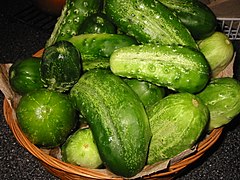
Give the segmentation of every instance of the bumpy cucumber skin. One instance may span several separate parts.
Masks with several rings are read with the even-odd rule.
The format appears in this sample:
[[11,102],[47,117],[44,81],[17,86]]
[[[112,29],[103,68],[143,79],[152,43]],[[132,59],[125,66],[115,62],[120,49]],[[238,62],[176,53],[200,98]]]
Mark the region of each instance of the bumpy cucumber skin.
[[147,113],[149,118],[150,125],[153,135],[150,143],[148,159],[148,164],[152,164],[156,162],[163,161],[171,158],[177,155],[183,151],[192,147],[196,143],[198,139],[205,130],[206,127],[209,120],[209,111],[206,105],[195,95],[188,93],[175,93],[167,96],[156,103],[155,105],[148,109]]
[[155,0],[108,0],[105,5],[105,9],[106,13],[119,28],[124,32],[131,36],[133,36],[141,43],[150,43],[169,44],[167,45],[173,44],[184,45],[192,47],[197,48],[196,42],[195,41],[188,30],[176,16],[165,6],[161,3]]
[[109,60],[110,56],[113,52],[113,51],[122,47],[131,46],[129,45],[137,44],[137,41],[132,37],[126,35],[120,34],[113,34],[103,33],[99,34],[95,33],[96,34],[83,34],[75,36],[74,36],[67,41],[71,42],[81,53],[81,55],[83,67],[83,71],[85,71],[96,68],[109,68],[110,64],[109,65]]
[[73,102],[77,108],[86,119],[89,124],[91,129],[102,160],[109,169],[114,173],[121,176],[128,177],[133,176],[142,170],[146,162],[147,155],[151,132],[147,116],[142,103],[134,91],[119,77],[114,75],[109,70],[95,69],[87,72],[83,75],[70,91],[70,95]]
[[110,67],[113,73],[122,77],[135,78],[147,81],[160,86],[163,86],[176,91],[183,92],[196,93],[200,91],[205,87],[209,80],[210,72],[210,68],[208,63],[203,54],[199,51],[191,48],[180,46],[164,46],[149,44],[143,45],[136,45],[129,47],[120,48],[113,53],[110,58]]
[[210,36],[215,32],[217,25],[217,20],[215,15],[209,7],[201,2],[202,1],[190,0],[157,0],[175,12],[177,16],[188,29],[191,33],[195,40],[196,39],[203,39]]
[[41,78],[44,83],[44,84],[48,89],[53,90],[60,92],[65,92],[69,90],[76,83],[80,77],[82,73],[81,57],[79,52],[75,47],[74,45],[67,41],[59,41],[54,44],[46,48],[45,49],[43,53],[40,72],[41,74]]
[[78,34],[78,32],[86,18],[93,14],[97,13],[101,5],[100,0],[66,0],[66,3],[62,10],[61,14],[56,23],[52,33],[45,46],[46,47],[47,47],[53,44],[58,41],[62,40],[66,40],[73,36]]
[[239,81],[229,77],[225,77],[221,78],[216,78],[212,79],[205,89],[197,95],[206,105],[209,109],[210,113],[210,122],[208,128],[209,131],[222,126],[228,123],[236,116],[240,113],[240,85]]
[[83,59],[93,59],[97,57],[102,57],[109,58],[113,51],[122,47],[131,46],[129,45],[137,44],[137,41],[132,37],[126,35],[120,34],[116,34],[102,33],[100,34],[97,33],[93,34],[81,34],[73,37],[68,40],[70,42],[81,52],[81,55]]
[[109,19],[104,13],[98,13],[90,16],[85,20],[82,26],[82,28],[80,28],[79,34],[88,34],[101,33],[105,33],[116,34],[117,32],[117,28]]

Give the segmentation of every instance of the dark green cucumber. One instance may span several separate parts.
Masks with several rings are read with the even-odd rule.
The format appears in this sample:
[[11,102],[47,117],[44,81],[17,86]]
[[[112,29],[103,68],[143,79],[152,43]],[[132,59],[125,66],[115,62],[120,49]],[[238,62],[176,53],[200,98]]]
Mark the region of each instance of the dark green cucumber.
[[70,96],[74,105],[86,119],[92,130],[93,136],[99,151],[101,159],[112,172],[120,176],[129,177],[133,176],[142,170],[146,162],[148,147],[151,135],[148,119],[145,110],[141,101],[135,92],[119,77],[115,75],[108,70],[99,69],[95,69],[86,72],[73,87],[70,92]]
[[106,13],[119,28],[124,32],[131,36],[133,36],[141,43],[149,43],[172,44],[185,45],[190,47],[197,48],[196,42],[195,41],[188,30],[177,17],[173,13],[173,12],[161,3],[155,0],[108,0],[105,5],[105,9]]
[[82,26],[82,28],[80,28],[79,34],[87,34],[104,33],[115,34],[117,33],[117,29],[116,27],[109,19],[105,14],[101,13],[97,13],[88,17],[84,22]]
[[109,67],[109,58],[113,51],[122,47],[131,46],[129,45],[137,44],[137,41],[133,38],[129,36],[121,34],[113,34],[103,33],[99,34],[95,33],[97,34],[83,34],[76,36],[74,36],[68,40],[70,42],[80,51],[82,59],[83,65],[83,70],[88,70],[93,68],[104,67]]
[[205,87],[209,80],[210,68],[208,63],[203,54],[199,51],[188,47],[178,46],[170,45],[172,46],[162,45],[147,44],[143,45],[134,45],[130,47],[124,47],[117,50],[111,55],[110,60],[110,67],[113,73],[122,77],[135,78],[147,81],[157,85],[167,87],[170,89],[182,92],[186,92],[195,93],[201,91]]
[[152,164],[156,162],[163,161],[171,158],[177,155],[183,151],[192,147],[204,131],[209,120],[209,112],[207,106],[195,95],[188,93],[175,93],[167,96],[159,101],[147,111],[152,132],[153,135],[150,143],[148,159],[148,164]]
[[80,54],[73,44],[67,41],[59,41],[54,44],[44,49],[42,59],[40,73],[41,71],[41,78],[44,83],[47,87],[48,89],[53,90],[60,92],[64,92],[70,90],[71,87],[77,82],[81,75],[82,71],[81,58]]
[[211,9],[206,5],[200,1],[196,0],[157,0],[175,12],[178,17],[191,33],[194,38],[197,39],[203,39],[210,36],[215,32],[217,25],[217,20],[215,15]]
[[57,41],[62,40],[66,40],[73,36],[78,34],[78,32],[86,18],[93,14],[97,13],[101,5],[100,0],[66,0],[66,3],[62,10],[61,14],[56,23],[52,33],[45,46],[46,47],[47,47],[53,44]]

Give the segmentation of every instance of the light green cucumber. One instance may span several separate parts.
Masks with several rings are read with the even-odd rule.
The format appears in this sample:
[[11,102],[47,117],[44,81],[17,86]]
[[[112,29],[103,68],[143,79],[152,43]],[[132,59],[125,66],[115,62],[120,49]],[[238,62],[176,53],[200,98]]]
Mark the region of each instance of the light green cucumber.
[[209,111],[206,105],[195,95],[188,93],[177,93],[175,94],[171,94],[160,100],[155,105],[148,109],[147,114],[148,114],[151,130],[153,135],[150,143],[148,159],[148,164],[152,164],[160,161],[164,161],[168,159],[172,158],[177,155],[183,151],[188,149],[192,147],[197,141],[204,131],[206,127],[209,120]]
[[207,61],[204,56],[200,51],[187,47],[171,45],[163,45],[145,44],[143,45],[136,45],[128,47],[124,47],[117,50],[111,55],[110,60],[110,67],[113,73],[122,77],[135,78],[147,81],[160,86],[163,86],[176,91],[185,92],[195,93],[201,91],[205,87],[209,80],[210,69]]

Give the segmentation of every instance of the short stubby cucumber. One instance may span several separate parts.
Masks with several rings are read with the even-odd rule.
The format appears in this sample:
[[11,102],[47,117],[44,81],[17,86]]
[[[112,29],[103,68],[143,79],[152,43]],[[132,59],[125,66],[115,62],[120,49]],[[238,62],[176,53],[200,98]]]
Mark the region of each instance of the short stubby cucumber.
[[214,129],[222,126],[230,122],[235,117],[240,113],[240,85],[239,81],[229,77],[225,77],[221,78],[216,78],[212,79],[205,89],[197,95],[198,97],[202,99],[209,109],[210,113],[210,121],[208,129],[210,131]]
[[93,69],[83,74],[79,80],[70,91],[70,96],[74,105],[86,119],[92,131],[94,139],[98,148],[100,156],[105,165],[115,174],[126,177],[130,177],[135,175],[142,170],[146,162],[148,149],[151,136],[151,132],[147,115],[142,103],[137,95],[121,78],[113,74],[110,70],[98,69]]
[[146,44],[142,45],[136,45],[128,47],[124,47],[114,51],[110,58],[110,67],[113,73],[122,77],[135,78],[147,81],[157,85],[167,87],[170,89],[182,92],[196,93],[200,91],[205,87],[209,80],[210,68],[208,63],[203,54],[199,51],[188,47],[171,45],[163,45]]
[[88,17],[93,14],[97,13],[101,5],[100,0],[66,0],[66,3],[62,10],[61,14],[56,23],[52,33],[45,46],[46,47],[47,47],[53,44],[57,41],[64,40],[66,40],[73,36],[78,34],[78,32],[82,25],[85,20]]
[[44,83],[44,84],[48,89],[53,90],[60,92],[65,92],[69,90],[76,83],[80,77],[82,73],[82,69],[81,58],[79,51],[76,49],[74,45],[67,41],[59,41],[54,44],[44,49],[43,55],[42,58],[40,70],[41,78]]
[[150,143],[148,159],[148,164],[152,164],[157,162],[166,160],[172,158],[177,155],[183,151],[188,149],[192,147],[203,133],[206,127],[209,120],[209,111],[206,105],[195,95],[188,93],[177,93],[175,94],[171,94],[160,100],[153,106],[149,108],[147,112],[149,119],[151,130],[153,135]]
[[65,162],[87,168],[97,168],[101,166],[102,162],[97,148],[93,138],[91,129],[87,128],[80,128],[71,135],[68,138],[64,144],[62,145],[61,150],[62,160]]
[[129,35],[134,37],[141,43],[148,43],[173,44],[184,45],[192,47],[197,48],[196,43],[188,29],[184,26],[177,16],[174,15],[173,12],[161,3],[156,0],[108,0],[105,5],[105,9],[106,13],[112,20],[121,30]]

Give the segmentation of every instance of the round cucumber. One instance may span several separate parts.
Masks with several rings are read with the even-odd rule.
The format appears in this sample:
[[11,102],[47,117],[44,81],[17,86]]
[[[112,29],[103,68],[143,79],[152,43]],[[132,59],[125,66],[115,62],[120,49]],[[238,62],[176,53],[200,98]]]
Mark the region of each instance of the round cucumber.
[[84,167],[89,168],[98,168],[102,163],[98,150],[93,138],[91,129],[87,128],[83,129],[80,129],[75,132],[70,136],[68,138],[61,148],[62,159],[65,163],[66,162]]
[[27,137],[32,143],[37,145],[43,147],[49,148],[58,146],[65,142],[68,136],[71,132],[75,126],[77,122],[76,116],[76,112],[67,96],[61,93],[44,89],[38,89],[40,90],[32,91],[21,98],[17,108],[16,113],[19,124],[20,127]]

